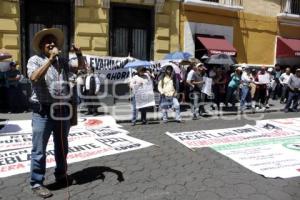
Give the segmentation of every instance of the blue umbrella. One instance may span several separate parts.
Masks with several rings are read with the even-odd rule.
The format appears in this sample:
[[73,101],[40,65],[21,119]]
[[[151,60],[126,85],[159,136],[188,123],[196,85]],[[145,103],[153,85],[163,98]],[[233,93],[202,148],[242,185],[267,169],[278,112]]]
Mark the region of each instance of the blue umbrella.
[[140,67],[142,66],[147,68],[151,66],[152,64],[151,62],[140,60],[135,60],[137,61],[130,62],[125,65],[124,68],[135,68]]
[[193,56],[191,54],[187,52],[183,52],[177,51],[178,52],[173,52],[169,54],[167,54],[164,58],[164,59],[169,60],[187,60],[191,57]]

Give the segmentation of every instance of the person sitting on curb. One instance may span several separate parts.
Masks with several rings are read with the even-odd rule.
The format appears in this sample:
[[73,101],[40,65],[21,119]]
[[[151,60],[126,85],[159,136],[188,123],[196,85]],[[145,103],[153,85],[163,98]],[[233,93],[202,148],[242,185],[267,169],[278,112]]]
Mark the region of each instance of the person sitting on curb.
[[176,112],[176,116],[175,118],[176,122],[180,123],[181,122],[180,109],[180,105],[177,98],[177,93],[178,89],[176,86],[176,82],[177,80],[173,73],[173,68],[171,65],[167,65],[169,66],[166,66],[166,70],[158,84],[158,90],[161,95],[161,102],[160,106],[162,110],[163,120],[164,124],[168,122],[167,109],[168,111],[169,107],[173,107],[174,108]]
[[291,110],[292,112],[296,112],[298,111],[297,109],[300,98],[300,69],[299,67],[296,71],[295,75],[291,75],[287,84],[288,84],[289,90],[289,94],[287,102],[284,110],[285,112],[289,112],[290,110],[290,106],[291,106],[293,102],[293,105]]

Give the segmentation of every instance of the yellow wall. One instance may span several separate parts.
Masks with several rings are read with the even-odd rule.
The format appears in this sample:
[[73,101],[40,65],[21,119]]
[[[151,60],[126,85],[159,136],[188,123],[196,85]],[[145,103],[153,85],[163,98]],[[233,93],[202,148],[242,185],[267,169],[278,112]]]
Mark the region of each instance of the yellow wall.
[[283,37],[290,38],[300,39],[300,26],[297,27],[293,26],[283,25],[279,23],[278,26],[278,35]]
[[269,16],[276,17],[279,12],[280,14],[281,6],[281,1],[283,0],[243,0],[243,2],[244,12],[264,16]]
[[[218,9],[205,8],[198,6],[185,6],[174,0],[165,0],[165,4],[162,11],[155,14],[154,60],[162,59],[168,53],[173,51],[182,50],[184,34],[184,21],[230,26],[234,27],[233,44],[238,50],[238,59],[239,63],[244,62],[258,64],[273,64],[274,60],[275,39],[277,35],[290,38],[300,38],[300,27],[281,25],[275,16],[280,12],[280,0],[244,0],[244,10],[240,12],[225,11]],[[97,55],[109,55],[109,10],[102,7],[103,0],[84,0],[84,6],[75,6],[75,40],[82,48],[84,52]],[[18,2],[12,2],[9,0],[0,0],[0,49],[12,54],[14,60],[20,61],[20,32],[19,17],[20,15]],[[146,0],[110,0],[114,3],[124,3],[150,6],[154,6],[154,1]]]
[[20,60],[20,39],[19,34],[20,36],[19,23],[19,4],[16,2],[11,2],[7,0],[1,0],[0,3],[0,51],[8,52],[9,53],[13,55],[13,59],[19,62]]
[[[102,7],[102,0],[84,0],[84,6],[76,7],[75,18],[75,41],[81,46],[85,53],[88,53],[96,55],[109,55],[109,10]],[[154,49],[154,59],[160,59],[164,57],[166,53],[180,49],[179,40],[179,3],[170,0],[166,0],[163,10],[155,15],[155,26]],[[150,6],[154,7],[154,1],[134,0],[111,0],[112,3],[122,3],[139,5]]]
[[75,42],[81,47],[84,52],[101,56],[104,55],[108,55],[109,46],[108,41],[109,23],[108,16],[109,18],[109,13],[107,9],[102,8],[102,1],[98,0],[84,0],[84,6],[76,6],[75,15]]
[[[184,22],[189,21],[189,22],[204,23],[220,25],[233,27],[233,45],[238,51],[237,59],[239,63],[266,64],[274,64],[274,57],[275,39],[277,32],[277,21],[275,17],[260,16],[248,13],[227,11],[217,9],[213,9],[203,8],[199,6],[184,6],[183,10],[181,17],[181,33],[185,33],[184,32]],[[183,39],[184,35],[182,34],[181,37],[181,46],[183,46]]]

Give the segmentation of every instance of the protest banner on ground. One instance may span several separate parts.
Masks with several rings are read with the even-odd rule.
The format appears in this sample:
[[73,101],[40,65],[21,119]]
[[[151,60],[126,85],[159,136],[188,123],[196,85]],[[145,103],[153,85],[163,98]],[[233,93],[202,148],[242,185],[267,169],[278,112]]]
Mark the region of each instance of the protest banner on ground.
[[300,118],[287,118],[283,119],[279,119],[265,120],[260,120],[256,121],[257,126],[260,127],[273,126],[279,127],[283,129],[289,129],[291,130],[300,132]]
[[[98,116],[96,117],[82,117],[78,119],[78,123],[76,126],[72,126],[71,129],[84,129],[82,128],[89,129],[97,129],[105,127],[117,128],[122,126],[117,124],[115,119],[111,116]],[[9,120],[0,131],[0,136],[3,135],[13,134],[32,133],[32,131],[31,120]]]
[[232,128],[222,129],[210,130],[206,130],[186,132],[172,133],[167,132],[166,134],[179,142],[189,148],[193,148],[210,147],[215,145],[224,144],[229,144],[248,140],[252,140],[262,138],[266,138],[281,137],[295,135],[297,134],[294,131],[276,130],[271,131],[258,128],[250,125],[245,125],[247,126]]
[[261,139],[238,143],[214,146],[213,149],[222,154],[226,156],[245,167],[254,172],[262,175],[268,178],[289,178],[293,177],[300,176],[300,136],[292,136],[290,137],[283,137],[277,138]]
[[105,127],[109,127],[113,128],[122,127],[121,125],[117,124],[115,119],[111,116],[107,115],[108,116],[85,117],[81,117],[78,119],[78,123],[77,125],[72,127],[73,128],[81,128],[92,129],[96,129]]
[[[100,138],[96,133],[93,137],[76,139],[69,142],[69,153],[67,159],[69,164],[70,163],[78,162],[82,161],[114,154],[141,149],[151,146],[152,144],[129,136],[125,134],[119,134],[121,133],[105,136],[100,134]],[[22,173],[30,172],[30,166],[31,148],[21,148],[23,149],[12,150],[0,151],[0,177],[5,177]],[[47,157],[46,162],[47,164],[47,168],[55,166],[54,151],[53,145],[47,145]]]
[[[90,130],[79,128],[71,128],[68,137],[68,141],[71,142],[78,140],[85,139],[92,139],[96,137],[102,137],[115,135],[120,134],[125,134],[129,133],[125,130],[116,128],[106,128],[90,129]],[[0,135],[0,151],[12,150],[14,149],[27,148],[32,146],[32,133],[30,132],[28,133],[16,134]],[[53,144],[52,134],[49,139],[48,145],[53,145]]]
[[155,106],[155,99],[153,89],[152,81],[148,80],[150,81],[146,81],[145,83],[138,87],[134,89],[135,100],[136,102],[136,107],[137,109],[151,106]]
[[31,120],[10,120],[5,123],[3,128],[0,129],[0,135],[9,134],[15,134],[28,133],[32,132]]

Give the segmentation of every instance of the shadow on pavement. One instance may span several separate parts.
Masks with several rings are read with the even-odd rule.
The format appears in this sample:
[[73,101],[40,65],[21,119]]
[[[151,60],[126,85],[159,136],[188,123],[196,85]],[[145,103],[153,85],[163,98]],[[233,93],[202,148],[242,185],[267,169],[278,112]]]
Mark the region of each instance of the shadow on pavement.
[[73,185],[80,185],[95,181],[96,180],[100,179],[103,181],[105,180],[105,176],[104,173],[107,172],[115,173],[117,175],[117,179],[119,182],[123,182],[125,180],[121,171],[116,170],[109,167],[101,166],[97,167],[89,167],[80,171],[74,173],[69,176],[72,177],[73,180],[68,180],[69,184],[68,185],[66,184],[57,183],[55,182],[48,185],[47,186],[48,189],[53,190],[58,190]]

